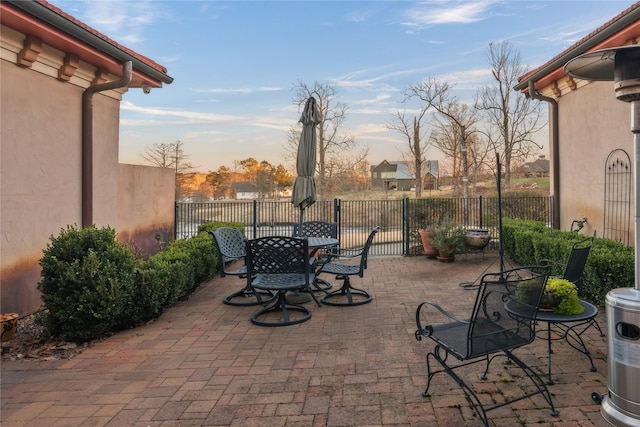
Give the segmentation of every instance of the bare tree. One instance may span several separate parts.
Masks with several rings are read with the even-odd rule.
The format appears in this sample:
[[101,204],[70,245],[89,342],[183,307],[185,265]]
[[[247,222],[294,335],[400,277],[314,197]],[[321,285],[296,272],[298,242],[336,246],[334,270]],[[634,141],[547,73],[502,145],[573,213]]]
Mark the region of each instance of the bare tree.
[[348,156],[344,153],[340,154],[333,154],[327,158],[326,165],[326,179],[324,189],[324,194],[325,198],[331,198],[338,193],[346,191],[352,191],[357,189],[360,173],[368,155],[368,147],[363,147],[355,152],[350,152]]
[[185,173],[190,171],[195,167],[188,160],[190,156],[184,152],[183,145],[185,144],[179,140],[172,143],[155,143],[145,149],[145,150],[140,156],[151,165],[162,167],[173,168],[178,173]]
[[543,148],[532,139],[534,134],[545,125],[541,121],[541,103],[534,102],[520,95],[511,89],[518,83],[518,77],[526,73],[526,66],[522,65],[519,51],[507,41],[498,43],[490,43],[488,49],[488,58],[494,80],[492,84],[481,87],[476,97],[476,108],[482,112],[489,128],[485,134],[489,140],[489,144],[499,153],[505,168],[504,184],[506,188],[510,188],[512,160],[526,158],[534,148]]
[[140,156],[151,165],[160,167],[164,167],[169,168],[173,166],[173,151],[171,143],[155,143],[150,146],[146,147],[144,151]]
[[[442,153],[451,158],[452,166],[452,173],[456,180],[454,180],[454,188],[458,188],[459,179],[461,179],[464,187],[469,180],[469,163],[475,166],[477,157],[481,153],[480,147],[475,143],[478,139],[474,130],[478,120],[474,110],[465,104],[452,103],[447,106],[445,113],[435,119],[435,129],[432,135],[432,142]],[[469,194],[465,194],[465,198]]]
[[388,129],[396,131],[402,135],[407,140],[407,149],[403,154],[410,158],[413,166],[413,170],[415,177],[416,198],[422,198],[423,180],[423,175],[422,166],[426,159],[426,153],[429,141],[421,133],[422,123],[427,113],[428,107],[420,109],[416,116],[413,116],[413,123],[411,123],[411,119],[406,116],[406,112],[397,111],[396,115],[390,124],[385,125]]
[[[451,92],[454,87],[447,82],[432,77],[428,78],[416,84],[409,85],[405,91],[405,101],[412,99],[418,99],[421,105],[420,108],[425,111],[431,108],[444,117],[445,121],[440,120],[440,124],[449,123],[449,129],[454,132],[448,136],[450,144],[458,145],[462,166],[464,198],[468,197],[468,175],[467,152],[467,136],[476,130],[472,128],[477,121],[474,114],[468,109],[461,107],[457,97],[453,96]],[[441,130],[448,129],[443,124]]]
[[[335,87],[328,84],[315,82],[312,88],[300,80],[293,86],[296,93],[292,101],[301,110],[309,97],[313,95],[322,114],[322,119],[317,128],[317,171],[318,175],[317,186],[319,195],[325,196],[323,192],[329,177],[329,169],[328,160],[334,156],[344,157],[344,154],[357,144],[352,136],[341,133],[341,128],[346,116],[347,106],[337,100],[337,95]],[[299,141],[300,129],[294,127],[289,132],[288,144],[289,150],[294,157]]]
[[184,143],[177,139],[174,143],[155,143],[145,149],[141,156],[145,160],[151,165],[161,167],[165,167],[174,169],[176,174],[176,200],[180,200],[188,193],[187,189],[188,183],[185,174],[187,174],[195,168],[188,160],[190,156],[184,152],[183,147]]

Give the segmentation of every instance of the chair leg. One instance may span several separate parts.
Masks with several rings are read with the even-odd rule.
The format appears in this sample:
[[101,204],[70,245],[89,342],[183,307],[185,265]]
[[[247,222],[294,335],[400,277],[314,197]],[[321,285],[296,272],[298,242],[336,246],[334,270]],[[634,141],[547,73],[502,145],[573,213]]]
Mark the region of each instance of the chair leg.
[[326,294],[330,293],[327,291],[332,288],[332,284],[329,282],[325,280],[318,277],[316,277],[313,282],[312,286],[315,288],[314,291],[319,291],[323,292]]
[[[275,299],[275,302],[260,309],[253,313],[250,318],[251,322],[257,325],[264,326],[274,327],[292,325],[304,322],[311,318],[311,311],[301,305],[291,304],[287,303],[285,295],[287,290],[279,290]],[[272,313],[276,313],[278,318],[277,320],[266,320],[266,316],[273,317]],[[293,312],[301,313],[300,317],[291,318]]]
[[[550,415],[554,417],[559,416],[559,412],[555,409],[551,395],[545,383],[536,372],[518,358],[509,350],[504,350],[502,356],[506,356],[508,361],[515,362],[528,378],[535,387],[535,389],[527,393],[504,402],[499,403],[489,406],[483,405],[477,394],[455,371],[459,368],[481,362],[486,361],[485,375],[491,362],[497,355],[490,358],[486,357],[454,365],[447,364],[448,352],[442,350],[441,345],[436,345],[434,351],[427,354],[427,372],[428,376],[426,389],[422,394],[423,397],[429,397],[429,389],[433,376],[438,373],[443,372],[447,373],[460,388],[482,422],[486,427],[490,426],[487,412],[536,395],[541,394],[549,405],[551,410]],[[436,361],[443,368],[436,370],[432,369],[430,360]]]
[[272,292],[264,290],[257,290],[250,286],[246,286],[242,289],[223,298],[223,303],[234,306],[242,306],[263,305],[273,300],[275,296]]
[[343,279],[343,284],[341,288],[335,291],[328,293],[321,298],[322,302],[327,305],[340,306],[353,306],[365,304],[370,302],[373,298],[365,290],[352,287],[350,283],[350,276],[338,276],[337,279]]

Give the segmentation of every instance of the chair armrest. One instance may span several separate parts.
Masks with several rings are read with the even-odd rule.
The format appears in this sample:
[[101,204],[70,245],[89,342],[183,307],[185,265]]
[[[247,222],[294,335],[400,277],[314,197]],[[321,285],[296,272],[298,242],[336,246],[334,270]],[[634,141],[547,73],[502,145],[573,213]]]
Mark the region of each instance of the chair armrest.
[[430,301],[426,301],[421,303],[416,310],[416,319],[417,329],[415,335],[416,340],[420,341],[424,337],[429,337],[433,332],[433,325],[422,321],[421,316],[422,311],[426,312],[429,307],[432,307],[445,316],[450,319],[456,322],[465,323],[469,324],[469,321],[461,319],[455,316],[447,311],[439,305]]
[[331,253],[331,258],[356,258],[360,256],[361,256],[364,251],[364,250],[363,246],[362,248],[357,248],[351,249],[345,248],[341,248]]
[[550,259],[541,259],[540,261],[540,265],[547,266],[545,265],[556,266],[564,267],[564,264]]
[[559,262],[549,259],[541,259],[540,261],[540,265],[545,266],[549,266],[553,275],[561,275],[563,272],[566,266],[564,263]]

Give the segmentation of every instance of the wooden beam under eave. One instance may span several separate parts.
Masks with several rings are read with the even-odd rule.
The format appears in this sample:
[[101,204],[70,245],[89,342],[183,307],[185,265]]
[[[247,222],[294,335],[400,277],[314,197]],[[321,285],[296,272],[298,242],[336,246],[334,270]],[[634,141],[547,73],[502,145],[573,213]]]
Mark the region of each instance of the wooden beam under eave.
[[551,86],[551,89],[553,93],[557,98],[561,97],[561,91],[558,85],[558,82],[556,81],[555,80]]
[[22,50],[18,53],[17,58],[17,64],[26,68],[30,68],[36,60],[38,56],[42,51],[42,43],[41,39],[33,36],[27,35],[23,42],[23,46]]
[[107,80],[108,72],[106,69],[102,68],[98,68],[95,73],[95,75],[94,79],[91,84],[94,85],[105,83]]
[[62,81],[69,81],[71,77],[75,74],[75,72],[79,66],[79,59],[77,55],[71,54],[67,54],[64,59],[64,63],[63,64],[58,71],[58,79]]

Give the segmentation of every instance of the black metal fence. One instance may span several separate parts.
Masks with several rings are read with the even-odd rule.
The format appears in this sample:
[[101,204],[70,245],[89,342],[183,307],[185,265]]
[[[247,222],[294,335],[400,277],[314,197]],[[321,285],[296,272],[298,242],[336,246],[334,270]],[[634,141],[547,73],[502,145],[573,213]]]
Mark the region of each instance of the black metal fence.
[[[371,249],[371,255],[408,255],[421,252],[418,231],[428,225],[450,220],[463,227],[488,229],[493,242],[497,241],[499,233],[499,207],[497,197],[442,199],[438,198],[385,200],[345,200],[319,201],[302,212],[303,220],[316,220],[333,221],[337,223],[342,247],[359,247],[363,245],[370,230],[376,226],[381,226]],[[263,237],[269,235],[292,235],[293,224],[300,221],[301,212],[288,201],[218,201],[207,203],[175,203],[175,239],[187,238],[196,234],[199,225],[210,221],[239,222],[244,224],[247,238]],[[551,224],[553,204],[553,197],[506,197],[502,196],[502,217],[536,220]]]

